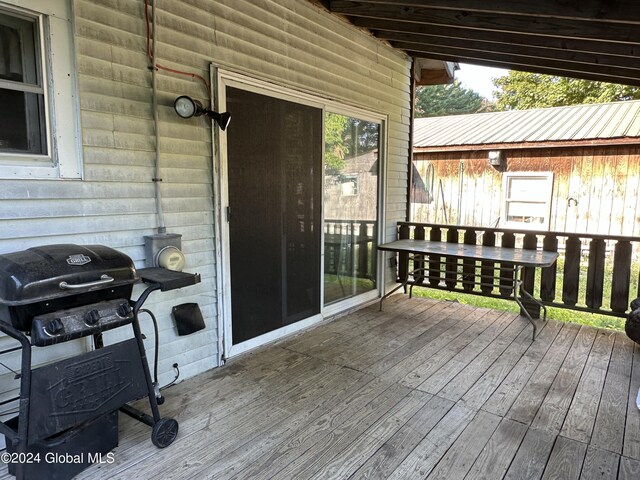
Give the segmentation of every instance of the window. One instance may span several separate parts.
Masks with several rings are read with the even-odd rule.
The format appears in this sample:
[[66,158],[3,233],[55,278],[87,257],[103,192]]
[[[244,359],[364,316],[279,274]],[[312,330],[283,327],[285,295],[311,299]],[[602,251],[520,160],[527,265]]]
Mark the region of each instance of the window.
[[70,22],[68,4],[65,0],[0,0],[0,102],[3,112],[0,118],[0,178],[77,178],[81,176],[78,125],[75,110],[75,74],[73,70]]
[[341,188],[340,190],[342,196],[356,196],[358,193],[358,175],[343,175],[339,180]]
[[535,229],[549,229],[553,174],[545,172],[538,173],[530,172],[504,173],[503,181],[504,203],[504,226],[509,227]]

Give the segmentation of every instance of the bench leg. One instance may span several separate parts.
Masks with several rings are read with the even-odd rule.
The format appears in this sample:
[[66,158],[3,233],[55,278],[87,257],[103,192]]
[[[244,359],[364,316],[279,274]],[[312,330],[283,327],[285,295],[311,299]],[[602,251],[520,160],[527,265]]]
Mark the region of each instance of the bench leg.
[[399,289],[404,287],[406,290],[406,284],[407,286],[408,279],[402,283],[398,285],[389,292],[382,296],[379,303],[379,311],[382,311],[382,307],[383,301]]
[[533,334],[532,339],[535,340],[537,329],[535,322],[520,300],[519,293],[538,304],[543,309],[543,321],[547,321],[547,307],[543,304],[531,294],[525,290],[520,288],[522,284],[521,276],[522,266],[517,266],[514,272],[513,294],[513,298],[520,308],[521,311],[532,325],[533,329]]

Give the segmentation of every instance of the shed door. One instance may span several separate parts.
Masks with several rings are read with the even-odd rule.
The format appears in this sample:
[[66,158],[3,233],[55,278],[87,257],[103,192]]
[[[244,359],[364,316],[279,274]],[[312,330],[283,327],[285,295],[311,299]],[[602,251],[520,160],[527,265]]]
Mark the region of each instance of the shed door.
[[235,345],[320,313],[321,216],[322,172],[322,110],[316,108],[226,86],[227,109],[232,113],[232,122],[227,132],[227,153],[232,331],[232,341]]

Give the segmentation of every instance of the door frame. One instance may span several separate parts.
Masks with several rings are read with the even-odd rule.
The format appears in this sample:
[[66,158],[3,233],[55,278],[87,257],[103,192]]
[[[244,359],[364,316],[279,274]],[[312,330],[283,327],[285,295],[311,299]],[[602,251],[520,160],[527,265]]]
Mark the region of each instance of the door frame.
[[[321,231],[320,280],[320,313],[233,346],[232,334],[230,238],[227,211],[229,203],[228,186],[228,167],[227,136],[212,123],[212,131],[215,151],[213,171],[215,230],[217,300],[218,304],[218,346],[220,364],[224,363],[226,359],[243,353],[296,332],[306,329],[332,316],[379,298],[383,289],[384,281],[383,255],[378,251],[377,288],[358,296],[325,307],[323,303],[324,291],[324,235]],[[380,123],[380,130],[378,204],[378,239],[383,242],[384,234],[384,215],[386,175],[386,143],[388,115],[344,104],[251,77],[246,74],[216,67],[212,65],[211,72],[212,97],[216,99],[214,106],[217,111],[226,111],[226,87],[233,87],[264,95],[321,109],[323,113],[328,111]],[[324,208],[321,208],[321,224],[324,225]]]

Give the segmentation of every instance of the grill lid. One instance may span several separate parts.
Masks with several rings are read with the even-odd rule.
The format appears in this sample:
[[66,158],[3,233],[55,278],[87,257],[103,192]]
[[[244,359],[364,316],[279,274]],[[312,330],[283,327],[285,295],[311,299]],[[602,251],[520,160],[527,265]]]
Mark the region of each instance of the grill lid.
[[23,251],[0,255],[0,303],[11,306],[23,305],[101,289],[133,284],[139,279],[132,261],[127,255],[108,247],[100,245],[81,246],[72,244],[58,244],[31,248]]

